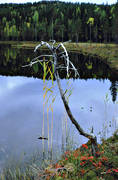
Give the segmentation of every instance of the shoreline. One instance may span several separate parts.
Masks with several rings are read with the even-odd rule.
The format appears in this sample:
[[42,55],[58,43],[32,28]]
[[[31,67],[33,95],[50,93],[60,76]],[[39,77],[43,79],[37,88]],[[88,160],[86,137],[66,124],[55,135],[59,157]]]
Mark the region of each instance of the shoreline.
[[[115,69],[113,70],[118,71],[118,44],[113,44],[95,43],[81,43],[83,42],[78,43],[68,42],[64,44],[64,45],[69,52],[74,52],[82,54],[85,56],[89,56],[95,58],[101,59],[101,60],[109,65],[111,69]],[[6,45],[10,45],[15,48],[33,49],[36,48],[34,47],[40,43],[41,42],[25,41],[0,41],[0,45],[2,44]],[[42,47],[42,49],[46,49],[48,48]],[[58,45],[59,43],[59,42],[55,44]]]

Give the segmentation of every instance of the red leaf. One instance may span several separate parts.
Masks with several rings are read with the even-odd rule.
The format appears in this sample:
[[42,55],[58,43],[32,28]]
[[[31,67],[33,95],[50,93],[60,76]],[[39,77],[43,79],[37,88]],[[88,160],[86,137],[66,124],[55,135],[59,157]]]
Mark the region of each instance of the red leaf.
[[118,168],[116,169],[112,169],[113,171],[118,173]]
[[88,149],[88,146],[86,144],[82,144],[82,147],[86,149]]

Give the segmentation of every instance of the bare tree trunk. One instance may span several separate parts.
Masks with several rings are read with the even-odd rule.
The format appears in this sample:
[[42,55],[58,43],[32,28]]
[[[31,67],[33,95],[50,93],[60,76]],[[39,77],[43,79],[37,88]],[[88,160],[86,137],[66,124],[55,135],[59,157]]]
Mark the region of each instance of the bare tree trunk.
[[85,132],[84,131],[78,123],[73,116],[73,114],[72,114],[69,106],[67,102],[63,91],[61,87],[60,80],[59,76],[58,71],[57,71],[55,76],[57,81],[58,86],[62,100],[64,104],[66,111],[71,121],[75,126],[78,131],[79,131],[80,135],[82,135],[91,140],[92,146],[92,153],[95,157],[97,155],[96,153],[98,150],[97,139],[96,137]]
[[[54,74],[57,82],[61,97],[67,113],[71,121],[74,125],[80,134],[89,139],[90,139],[92,147],[92,154],[95,156],[97,156],[96,152],[98,151],[97,139],[95,135],[90,133],[91,134],[86,133],[81,127],[76,120],[73,115],[67,101],[65,97],[65,92],[64,94],[62,87],[61,89],[61,85],[58,71],[59,67],[58,62],[62,57],[65,61],[65,65],[66,64],[65,68],[67,72],[67,76],[69,76],[69,72],[68,74],[69,69],[74,70],[75,74],[75,76],[79,74],[77,70],[73,64],[69,59],[68,53],[67,52],[65,46],[61,43],[56,47],[54,46],[55,42],[56,41],[51,41],[54,43],[51,45],[46,42],[43,42],[42,40],[41,44],[37,45],[34,51],[35,53],[37,50],[37,49],[44,45],[50,50],[51,54],[52,55],[41,55],[36,58],[33,59],[29,65],[25,65],[24,67],[28,66],[32,66],[34,64],[38,62],[42,62],[44,60],[40,60],[38,59],[44,57],[48,57],[48,56],[53,58],[53,61],[51,61],[54,66]],[[64,50],[60,53],[58,53],[59,48],[61,48]],[[60,67],[63,68],[65,67]]]

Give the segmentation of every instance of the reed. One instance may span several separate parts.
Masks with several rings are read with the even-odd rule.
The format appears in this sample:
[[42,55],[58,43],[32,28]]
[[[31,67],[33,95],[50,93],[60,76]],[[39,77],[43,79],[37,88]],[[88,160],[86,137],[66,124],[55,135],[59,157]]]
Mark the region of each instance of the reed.
[[49,111],[49,107],[47,105],[47,122],[48,134],[48,155],[50,150],[50,149],[49,145],[50,147],[50,141],[49,128],[49,119],[48,115]]
[[51,124],[51,159],[53,159],[53,108],[54,107],[50,106],[52,115]]

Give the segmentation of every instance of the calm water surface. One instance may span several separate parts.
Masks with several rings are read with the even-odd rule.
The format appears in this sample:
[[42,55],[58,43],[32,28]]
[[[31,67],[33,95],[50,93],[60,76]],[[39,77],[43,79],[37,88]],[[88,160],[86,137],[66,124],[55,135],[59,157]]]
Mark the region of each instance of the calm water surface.
[[[53,104],[51,104],[53,107],[53,121],[52,118],[52,112],[50,108],[48,114],[49,126],[47,124],[47,105],[49,107],[50,103],[43,105],[44,101],[43,96],[44,92],[43,89],[44,85],[42,79],[35,78],[31,77],[17,76],[2,76],[1,74],[0,79],[0,145],[0,162],[3,166],[4,162],[8,160],[11,155],[15,157],[18,156],[24,152],[30,155],[34,150],[38,150],[42,152],[42,141],[37,138],[42,136],[43,120],[44,118],[44,133],[45,137],[48,137],[48,127],[49,129],[49,142],[45,140],[45,152],[49,148],[50,151],[51,147],[51,143],[53,147],[53,151],[58,149],[64,148],[66,143],[66,133],[68,132],[70,140],[74,139],[74,141],[79,145],[86,142],[87,139],[79,135],[77,131],[70,121],[67,117],[64,108],[56,83],[55,81],[54,84],[55,86],[53,90],[53,95],[56,95],[56,98]],[[113,88],[117,88],[117,82],[113,77],[113,81],[108,78],[98,78],[100,79],[92,78],[83,78],[81,79],[70,79],[71,88],[73,89],[72,94],[69,99],[70,106],[73,113],[75,117],[84,130],[90,132],[92,127],[94,128],[94,132],[97,137],[99,142],[101,137],[107,138],[107,137],[111,136],[114,131],[118,126],[118,112],[117,95],[116,90],[113,94]],[[61,83],[64,89],[68,87],[68,80],[62,78]],[[47,86],[51,88],[51,81],[46,81]],[[1,66],[2,74],[5,69],[2,64]],[[8,63],[10,60],[10,55],[7,61]]]

